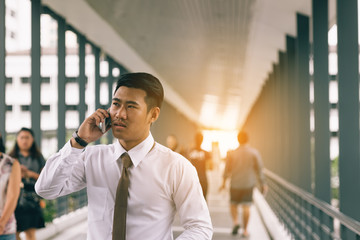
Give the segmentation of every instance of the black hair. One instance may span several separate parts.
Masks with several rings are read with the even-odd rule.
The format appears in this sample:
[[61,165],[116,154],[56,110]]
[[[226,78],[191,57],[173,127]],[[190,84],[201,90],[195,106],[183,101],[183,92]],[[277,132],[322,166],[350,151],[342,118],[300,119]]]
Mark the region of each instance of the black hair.
[[145,103],[146,101],[148,111],[154,107],[159,107],[160,109],[164,98],[164,91],[161,82],[157,78],[150,74],[142,72],[136,73],[128,73],[121,75],[117,82],[117,84],[114,95],[118,89],[122,86],[144,90],[146,92]]
[[0,133],[0,152],[4,153],[5,152],[5,148],[2,136]]
[[[42,154],[38,148],[36,143],[34,139],[33,143],[30,149],[29,150],[30,154],[33,158],[37,158],[42,157]],[[20,151],[17,141],[15,141],[15,144],[13,148],[10,152],[9,155],[14,158],[19,158],[19,149]],[[17,136],[20,132],[24,131],[28,132],[32,135],[33,139],[34,137],[34,133],[32,129],[27,128],[23,127],[17,132]]]

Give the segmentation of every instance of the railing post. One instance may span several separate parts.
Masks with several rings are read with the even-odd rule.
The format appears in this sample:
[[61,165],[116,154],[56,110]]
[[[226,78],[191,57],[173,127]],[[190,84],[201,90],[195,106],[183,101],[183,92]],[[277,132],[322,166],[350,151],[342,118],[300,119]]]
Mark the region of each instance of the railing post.
[[[313,195],[273,173],[266,169],[264,170],[267,179],[271,201],[268,201],[270,205],[282,221],[287,229],[290,231],[294,239],[356,239],[360,238],[360,223],[354,219],[340,212],[327,203],[314,197]],[[340,223],[341,237],[338,235],[338,231],[333,229],[334,218]],[[303,213],[302,215],[298,215],[293,210],[299,208]],[[297,226],[301,224],[301,228]]]

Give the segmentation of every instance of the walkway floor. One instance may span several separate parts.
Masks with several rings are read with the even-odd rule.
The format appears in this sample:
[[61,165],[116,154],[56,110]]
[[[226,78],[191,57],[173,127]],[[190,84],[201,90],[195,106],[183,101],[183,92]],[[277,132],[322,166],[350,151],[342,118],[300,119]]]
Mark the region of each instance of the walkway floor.
[[[227,191],[217,192],[221,182],[221,176],[220,171],[213,171],[209,173],[209,183],[210,189],[208,197],[208,202],[213,224],[214,230],[213,240],[223,240],[244,239],[246,238],[241,238],[240,234],[233,236],[231,235],[232,225],[229,209],[229,195]],[[247,239],[252,240],[265,240],[270,239],[262,221],[262,220],[257,208],[253,205],[251,208],[250,222],[248,228],[250,235]],[[42,238],[38,236],[37,240],[74,240],[72,239],[81,240],[86,240],[87,224],[86,219],[71,227],[62,231],[58,234],[50,238]],[[179,223],[179,219],[176,218],[173,225],[174,237],[175,238],[180,235],[183,229]],[[241,211],[239,208],[239,215],[241,221]]]

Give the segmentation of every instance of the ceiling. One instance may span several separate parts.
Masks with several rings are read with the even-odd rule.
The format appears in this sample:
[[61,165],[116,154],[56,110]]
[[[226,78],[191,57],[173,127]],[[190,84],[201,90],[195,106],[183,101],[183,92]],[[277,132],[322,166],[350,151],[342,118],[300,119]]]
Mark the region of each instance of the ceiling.
[[69,0],[58,1],[54,0],[42,1],[68,20],[67,21],[78,29],[131,71],[145,71],[153,73],[164,83],[166,100],[181,112],[190,118],[209,128],[235,129],[241,126],[258,95],[266,78],[277,58],[279,50],[284,50],[286,33],[296,37],[296,12],[311,15],[311,0],[154,0],[79,0],[75,1]]

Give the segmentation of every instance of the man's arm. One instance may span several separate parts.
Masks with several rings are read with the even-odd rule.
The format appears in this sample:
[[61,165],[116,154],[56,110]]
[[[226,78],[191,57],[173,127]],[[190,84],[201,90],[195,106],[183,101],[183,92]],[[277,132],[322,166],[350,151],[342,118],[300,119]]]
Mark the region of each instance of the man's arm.
[[[104,109],[97,109],[95,112],[84,120],[76,133],[77,142],[73,136],[59,152],[48,159],[39,177],[35,186],[36,193],[47,199],[52,199],[69,194],[76,191],[80,190],[86,186],[85,170],[84,163],[84,157],[85,153],[83,153],[84,146],[98,139],[104,134],[99,127],[100,122],[104,122],[104,119],[110,116],[108,112]],[[79,144],[82,142],[86,144],[83,145]],[[107,132],[110,128],[108,126]]]
[[230,157],[230,152],[227,152],[226,161],[225,167],[223,175],[223,181],[221,187],[220,185],[219,191],[223,191],[221,190],[225,189],[226,183],[227,178],[231,176],[232,162],[231,158]]
[[265,182],[265,177],[263,171],[263,164],[260,153],[256,151],[255,152],[255,171],[259,185],[261,193],[264,194],[267,192],[267,186]]
[[50,157],[46,162],[45,166],[42,170],[38,179],[35,185],[35,189],[38,195],[46,199],[54,199],[58,197],[66,195],[80,190],[86,186],[85,172],[84,159],[83,161],[84,155],[83,150],[74,148],[71,145],[69,140],[61,150]]
[[213,230],[209,210],[203,195],[201,186],[195,168],[189,162],[184,159],[184,164],[182,164],[175,169],[174,176],[174,192],[173,197],[180,219],[182,225],[185,230],[176,240],[209,240],[212,238]]

